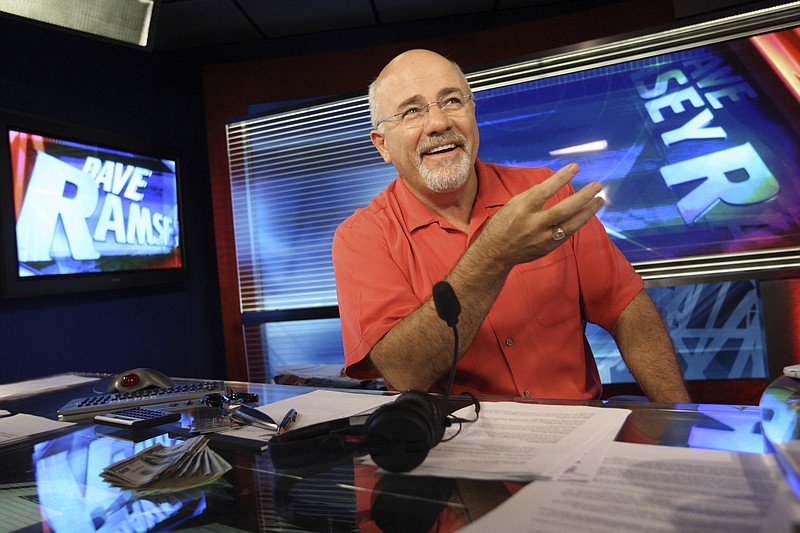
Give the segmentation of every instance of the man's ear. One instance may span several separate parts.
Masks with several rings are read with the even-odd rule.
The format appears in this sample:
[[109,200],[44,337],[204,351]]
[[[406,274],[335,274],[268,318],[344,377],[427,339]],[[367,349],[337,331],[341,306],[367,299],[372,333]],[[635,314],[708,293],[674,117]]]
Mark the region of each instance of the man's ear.
[[386,163],[391,163],[391,157],[386,147],[386,139],[383,133],[376,129],[375,129],[370,132],[370,139]]

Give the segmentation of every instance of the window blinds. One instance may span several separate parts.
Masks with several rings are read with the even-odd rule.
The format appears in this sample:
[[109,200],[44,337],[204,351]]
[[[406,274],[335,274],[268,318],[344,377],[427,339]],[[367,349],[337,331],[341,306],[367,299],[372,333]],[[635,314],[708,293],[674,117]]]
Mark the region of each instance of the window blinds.
[[240,289],[241,313],[333,306],[337,304],[330,248],[335,228],[358,207],[362,207],[396,177],[395,170],[384,162],[369,140],[370,123],[366,96],[291,111],[246,119],[228,124],[227,129],[231,186]]

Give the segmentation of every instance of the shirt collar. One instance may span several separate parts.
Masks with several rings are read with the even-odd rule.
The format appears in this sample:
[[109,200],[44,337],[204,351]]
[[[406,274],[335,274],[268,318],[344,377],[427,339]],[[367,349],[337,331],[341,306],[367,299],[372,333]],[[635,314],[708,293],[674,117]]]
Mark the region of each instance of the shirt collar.
[[507,189],[501,176],[495,167],[484,163],[478,159],[476,162],[476,170],[478,177],[479,186],[478,193],[475,204],[476,208],[480,205],[485,209],[490,209],[492,214],[500,207],[506,204],[511,196]]
[[[478,193],[473,207],[472,218],[479,217],[488,217],[508,201],[510,196],[505,187],[489,186],[492,181],[500,180],[500,177],[494,168],[476,159],[475,167],[478,178]],[[418,200],[406,185],[402,178],[398,176],[396,191],[397,196],[410,232],[433,223],[437,223],[443,227],[452,227],[448,223],[435,215],[423,204]]]
[[408,227],[409,232],[413,232],[420,228],[439,221],[439,219],[423,204],[414,195],[407,186],[402,178],[398,176],[395,190],[397,198],[403,213],[403,217]]

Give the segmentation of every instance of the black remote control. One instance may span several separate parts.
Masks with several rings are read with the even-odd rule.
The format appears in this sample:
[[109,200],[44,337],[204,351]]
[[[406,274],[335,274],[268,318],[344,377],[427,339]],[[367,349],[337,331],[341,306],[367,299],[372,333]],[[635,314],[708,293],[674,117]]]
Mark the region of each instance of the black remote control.
[[94,417],[95,423],[99,424],[132,429],[139,429],[148,428],[180,420],[181,416],[179,412],[172,412],[141,408],[130,408],[122,410],[99,414]]

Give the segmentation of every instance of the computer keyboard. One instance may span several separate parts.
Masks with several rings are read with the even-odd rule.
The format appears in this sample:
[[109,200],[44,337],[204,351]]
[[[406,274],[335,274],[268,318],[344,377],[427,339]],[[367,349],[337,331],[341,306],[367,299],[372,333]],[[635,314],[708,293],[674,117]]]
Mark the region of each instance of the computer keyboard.
[[225,392],[224,382],[220,381],[212,382],[205,381],[201,382],[180,382],[171,387],[163,388],[153,388],[127,393],[116,392],[106,393],[71,400],[58,411],[59,418],[63,418],[88,415],[110,411],[115,411],[139,406],[161,404],[179,403],[202,398],[209,394]]

